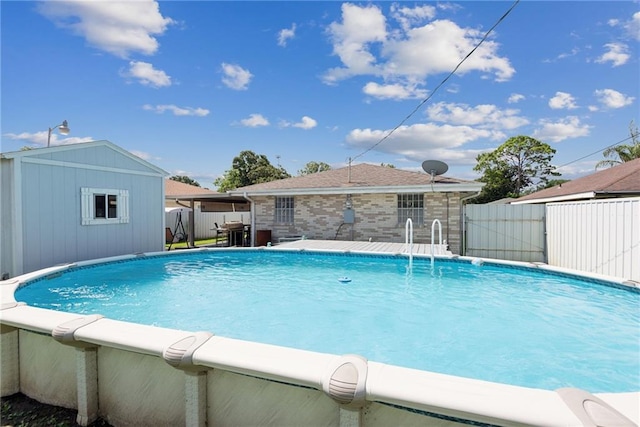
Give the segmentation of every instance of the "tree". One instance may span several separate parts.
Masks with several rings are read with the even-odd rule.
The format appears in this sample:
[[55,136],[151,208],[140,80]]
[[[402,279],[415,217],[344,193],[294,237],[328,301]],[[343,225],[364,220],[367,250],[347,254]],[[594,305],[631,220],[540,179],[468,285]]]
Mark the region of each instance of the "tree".
[[386,163],[381,163],[380,166],[382,166],[395,169],[396,168],[395,165]]
[[473,169],[484,174],[478,181],[487,183],[480,196],[474,200],[482,199],[484,203],[506,197],[518,197],[529,188],[530,189],[540,186],[545,186],[551,177],[560,175],[551,164],[552,158],[556,151],[547,144],[530,137],[520,135],[507,140],[494,151],[478,155],[476,159],[478,163]]
[[218,187],[218,191],[222,192],[254,184],[272,181],[292,177],[289,173],[281,167],[276,167],[271,164],[265,155],[259,155],[246,149],[233,159],[231,169],[226,171],[223,176],[218,178],[214,181],[214,185]]
[[634,123],[632,120],[629,126],[631,144],[621,144],[608,148],[603,151],[603,156],[608,159],[599,161],[596,165],[596,169],[603,167],[610,167],[640,158],[640,144],[639,131],[637,126],[634,127]]
[[306,175],[326,171],[331,169],[330,165],[324,162],[319,162],[311,161],[306,164],[304,168],[298,171],[298,175]]
[[187,176],[178,175],[174,175],[168,179],[199,187],[200,187],[200,184],[196,181]]

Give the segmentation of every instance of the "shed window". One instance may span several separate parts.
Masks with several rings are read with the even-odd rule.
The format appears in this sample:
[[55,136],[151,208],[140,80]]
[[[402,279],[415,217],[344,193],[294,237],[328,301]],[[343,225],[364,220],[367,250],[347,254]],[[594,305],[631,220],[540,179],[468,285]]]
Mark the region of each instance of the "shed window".
[[89,188],[82,188],[82,200],[81,204],[82,216],[82,225],[93,225],[108,224],[129,223],[128,194],[128,190]]
[[275,222],[281,224],[294,224],[294,197],[276,197],[275,204]]
[[398,194],[398,201],[397,205],[398,211],[398,222],[402,224],[406,223],[407,219],[411,218],[413,223],[421,225],[424,224],[424,194]]

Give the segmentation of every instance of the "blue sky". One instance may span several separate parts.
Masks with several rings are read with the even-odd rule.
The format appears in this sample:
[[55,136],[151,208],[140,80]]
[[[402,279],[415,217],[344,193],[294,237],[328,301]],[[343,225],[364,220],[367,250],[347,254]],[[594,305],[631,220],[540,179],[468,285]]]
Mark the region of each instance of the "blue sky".
[[424,159],[442,160],[450,166],[447,175],[469,180],[479,177],[473,170],[477,154],[494,149],[512,136],[529,135],[557,149],[553,162],[567,180],[593,172],[604,148],[629,138],[629,122],[640,125],[640,4],[636,1],[520,1],[448,80],[444,80],[515,3],[498,1],[427,2],[129,1],[54,1],[43,2],[1,1],[1,151],[47,146],[48,128],[67,120],[72,133],[65,136],[53,130],[51,145],[107,139],[173,174],[187,175],[211,189],[213,180],[231,168],[233,158],[245,149],[262,154],[294,175],[309,161],[323,161],[335,168],[346,165],[350,157],[354,163],[389,163],[403,169],[420,170]]

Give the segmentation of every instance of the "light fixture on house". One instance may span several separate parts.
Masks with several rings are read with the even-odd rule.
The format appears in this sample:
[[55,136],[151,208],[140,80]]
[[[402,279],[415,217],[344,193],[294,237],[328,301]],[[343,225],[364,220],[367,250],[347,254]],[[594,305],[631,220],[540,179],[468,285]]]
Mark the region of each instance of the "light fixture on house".
[[57,128],[60,134],[64,135],[68,135],[70,132],[70,128],[68,127],[68,123],[65,119],[62,123],[53,127],[49,127],[48,131],[48,135],[47,146],[48,148],[50,146],[50,142],[52,131]]

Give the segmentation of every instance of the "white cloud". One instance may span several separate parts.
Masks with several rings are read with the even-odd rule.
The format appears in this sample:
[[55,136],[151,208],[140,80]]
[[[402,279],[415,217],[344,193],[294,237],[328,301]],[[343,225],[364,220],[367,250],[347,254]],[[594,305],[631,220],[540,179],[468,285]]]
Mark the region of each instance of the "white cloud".
[[515,93],[514,93],[510,95],[507,101],[507,102],[511,104],[513,103],[517,103],[525,99],[525,96],[521,94]]
[[[377,145],[376,150],[383,152],[402,155],[410,160],[420,162],[426,159],[445,159],[449,162],[474,164],[476,156],[482,151],[478,150],[466,150],[462,148],[463,145],[481,138],[502,139],[504,135],[488,130],[478,129],[468,126],[462,126],[440,125],[430,123],[407,126],[401,126],[386,139],[384,144]],[[388,134],[390,130],[354,129],[347,135],[346,143],[356,149],[368,149]]]
[[224,75],[222,82],[228,87],[232,89],[239,90],[246,90],[253,76],[248,70],[244,69],[238,65],[232,64],[222,63],[222,71]]
[[149,153],[137,150],[128,150],[129,152],[142,159],[146,161],[161,160],[161,158],[154,156]]
[[330,83],[355,75],[364,74],[376,74],[376,58],[368,49],[368,44],[376,42],[383,42],[386,38],[386,20],[377,7],[373,6],[360,7],[345,2],[342,6],[342,23],[333,22],[329,26],[328,30],[333,43],[333,53],[339,57],[345,67],[329,70],[325,76],[325,82]]
[[535,130],[532,136],[535,138],[547,143],[551,142],[552,143],[560,142],[566,139],[589,136],[591,127],[585,124],[581,123],[579,118],[575,116],[568,116],[555,122],[544,119],[539,122],[540,128]]
[[630,96],[627,96],[615,90],[611,89],[603,89],[594,91],[594,95],[598,98],[598,100],[604,107],[614,109],[621,108],[629,105],[633,102],[635,98]]
[[129,64],[129,70],[121,72],[121,75],[126,78],[130,78],[138,80],[143,85],[159,88],[157,87],[171,86],[171,77],[167,75],[164,71],[154,69],[153,65],[147,62],[135,61],[131,61]]
[[412,25],[416,25],[435,17],[436,13],[436,7],[428,5],[422,6],[418,6],[413,8],[407,7],[401,7],[395,2],[391,7],[391,14],[394,19],[399,22],[401,26],[405,31],[411,28]]
[[363,92],[368,95],[378,99],[391,99],[400,100],[412,98],[424,98],[427,94],[427,90],[415,88],[415,85],[405,85],[397,83],[395,84],[380,84],[373,82],[369,82],[363,87]]
[[628,54],[628,46],[623,43],[609,43],[604,45],[604,47],[609,50],[595,60],[598,63],[604,63],[611,62],[613,67],[621,66],[627,63],[630,58],[630,54]]
[[455,125],[474,126],[485,129],[503,130],[506,129],[511,130],[528,124],[530,122],[525,118],[518,115],[520,111],[516,109],[499,109],[496,105],[486,104],[478,105],[471,107],[465,104],[446,103],[441,102],[432,105],[427,108],[427,117],[431,120],[440,122],[444,122]]
[[607,21],[607,24],[612,27],[623,27],[626,32],[628,36],[634,40],[640,41],[640,12],[635,12],[632,16],[630,20],[624,22],[618,19],[611,19]]
[[44,16],[54,22],[57,26],[71,30],[75,34],[84,38],[90,45],[119,57],[126,58],[132,53],[138,53],[149,55],[155,54],[159,46],[156,36],[162,35],[174,21],[161,15],[158,2],[154,1],[47,1],[38,4],[38,11]]
[[284,47],[286,46],[289,39],[293,39],[295,36],[296,26],[295,22],[290,29],[283,29],[279,31],[278,36],[278,45]]
[[263,116],[260,114],[254,114],[256,113],[252,114],[247,118],[240,121],[240,122],[243,126],[250,127],[256,127],[267,126],[270,124],[268,120]]
[[307,116],[303,116],[300,122],[292,124],[293,127],[301,128],[306,130],[314,128],[317,126],[317,121]]
[[640,41],[640,12],[633,13],[632,19],[625,24],[625,28],[630,36],[635,40]]
[[575,98],[571,94],[563,92],[557,91],[555,96],[550,99],[548,103],[549,107],[553,109],[574,109],[578,108],[575,102]]
[[[484,34],[474,29],[460,27],[450,20],[436,20],[421,26],[409,26],[434,17],[434,12],[428,7],[392,7],[392,15],[402,23],[402,28],[388,32],[386,18],[377,6],[361,6],[345,3],[342,7],[342,22],[332,22],[328,29],[335,53],[340,59],[343,66],[329,69],[323,77],[325,83],[334,84],[343,79],[359,75],[371,75],[385,78],[385,86],[400,82],[404,85],[414,85],[423,84],[427,76],[451,72],[478,43]],[[515,72],[508,59],[496,55],[500,45],[488,38],[464,63],[458,70],[459,74],[475,71],[494,75],[497,81],[509,80]]]
[[[48,130],[33,133],[25,132],[19,134],[9,133],[2,134],[5,137],[12,140],[23,141],[26,143],[32,143],[46,147],[48,142]],[[90,137],[61,137],[55,130],[51,135],[49,142],[51,146],[58,145],[67,145],[86,142],[94,141],[94,138]]]
[[152,111],[161,114],[166,111],[170,111],[176,116],[192,116],[203,117],[209,115],[210,111],[206,109],[202,108],[184,107],[180,107],[173,105],[158,105],[154,106],[147,104],[143,106],[143,110]]

